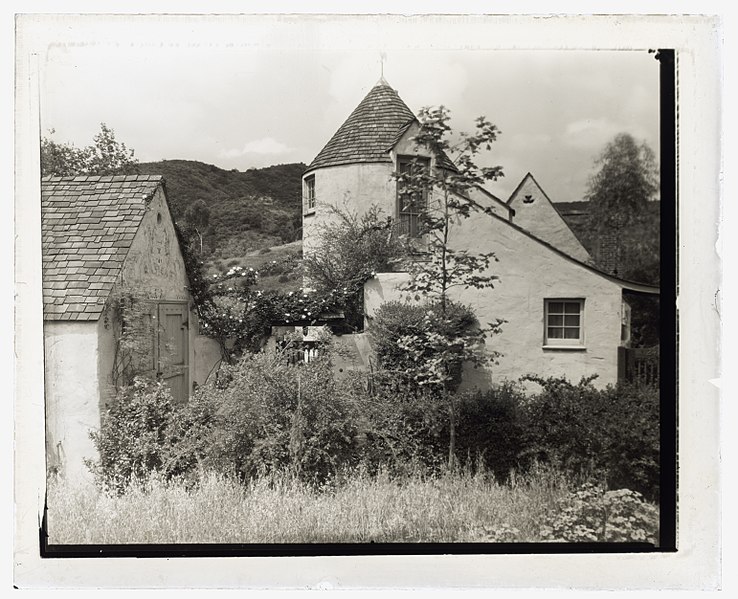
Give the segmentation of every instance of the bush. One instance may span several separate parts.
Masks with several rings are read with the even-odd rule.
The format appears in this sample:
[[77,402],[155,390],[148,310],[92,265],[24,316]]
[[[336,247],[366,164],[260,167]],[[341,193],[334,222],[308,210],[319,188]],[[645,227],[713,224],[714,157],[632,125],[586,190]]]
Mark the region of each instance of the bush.
[[[436,302],[426,302],[422,304],[413,304],[397,301],[383,303],[376,312],[372,324],[371,334],[379,368],[395,373],[396,378],[411,389],[418,380],[418,373],[432,370],[431,366],[437,355],[432,338],[438,334],[446,339],[457,338],[462,339],[467,335],[471,336],[478,327],[477,320],[471,308],[454,302],[447,302],[445,320],[440,317],[440,305]],[[461,382],[462,362],[460,358],[450,360],[452,379],[448,386],[449,391],[455,391]],[[418,361],[417,353],[408,351],[403,341],[409,339],[414,339],[414,345],[426,348],[425,352]],[[430,312],[433,317],[428,318]]]
[[459,405],[459,418],[457,430],[457,445],[461,463],[476,462],[492,472],[498,480],[506,480],[513,470],[519,470],[523,464],[518,460],[525,448],[523,442],[524,423],[522,419],[521,408],[525,400],[525,395],[519,386],[509,381],[486,391],[478,391],[462,395]]
[[161,470],[167,461],[172,446],[169,436],[169,428],[175,407],[169,389],[164,383],[136,377],[132,385],[122,388],[112,402],[111,407],[102,415],[100,431],[89,433],[99,453],[99,460],[86,462],[99,486],[120,491],[126,488],[132,479],[145,479],[153,470]]
[[305,481],[323,481],[343,468],[359,463],[358,438],[362,389],[350,379],[336,379],[327,353],[308,364],[290,365],[282,352],[272,351],[255,354],[247,354],[233,366],[224,368],[220,374],[220,383],[202,388],[191,403],[190,411],[201,432],[198,443],[188,451],[199,456],[203,465],[222,473],[233,474],[244,480],[258,475],[288,470]]
[[610,488],[629,488],[640,492],[650,499],[658,499],[659,475],[659,394],[657,388],[628,385],[611,386],[603,390],[596,390],[591,383],[592,379],[584,379],[575,386],[565,379],[526,377],[542,385],[542,391],[525,402],[521,414],[522,419],[524,452],[523,461],[537,460],[557,464],[575,475],[591,473],[605,477]]

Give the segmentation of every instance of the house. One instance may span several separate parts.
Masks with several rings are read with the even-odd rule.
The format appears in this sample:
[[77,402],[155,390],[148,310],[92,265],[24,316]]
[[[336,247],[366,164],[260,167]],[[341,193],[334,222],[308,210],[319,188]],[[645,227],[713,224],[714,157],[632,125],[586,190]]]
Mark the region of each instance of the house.
[[[479,386],[532,373],[541,376],[564,376],[576,382],[581,376],[599,375],[595,383],[601,386],[616,382],[622,369],[619,359],[630,338],[630,308],[627,298],[632,294],[658,295],[658,288],[622,280],[592,266],[591,258],[532,175],[527,174],[506,203],[480,186],[471,192],[471,199],[489,210],[458,222],[452,228],[450,242],[455,249],[473,252],[494,252],[498,261],[492,264],[489,272],[499,277],[493,289],[454,289],[451,298],[471,306],[480,323],[505,320],[501,333],[487,339],[488,348],[502,354],[497,364],[483,371],[469,372],[464,384]],[[422,210],[434,210],[433,189],[426,193],[425,203],[408,204],[394,175],[414,164],[423,163],[429,168],[454,168],[447,157],[436,158],[412,141],[419,128],[418,121],[393,88],[381,78],[313,160],[303,175],[303,248],[306,255],[318,248],[320,226],[334,217],[332,205],[360,213],[377,204],[405,235],[421,237],[416,227]],[[406,272],[379,273],[364,285],[365,330],[370,332],[373,315],[383,302],[405,298],[400,289],[409,276]]]
[[41,182],[42,250],[47,466],[50,470],[76,476],[85,472],[84,459],[97,455],[88,433],[99,428],[102,412],[119,387],[136,374],[155,376],[168,384],[176,401],[186,401],[194,383],[201,381],[213,359],[212,343],[197,335],[197,317],[189,290],[185,265],[167,203],[164,181],[159,175],[46,177]]

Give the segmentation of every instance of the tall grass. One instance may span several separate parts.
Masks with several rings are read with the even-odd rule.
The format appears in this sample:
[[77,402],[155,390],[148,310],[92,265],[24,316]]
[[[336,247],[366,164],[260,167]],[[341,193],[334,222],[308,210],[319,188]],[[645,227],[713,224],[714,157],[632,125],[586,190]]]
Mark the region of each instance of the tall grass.
[[274,475],[260,478],[243,485],[229,478],[209,473],[201,475],[199,483],[192,486],[155,479],[132,485],[124,495],[105,494],[91,484],[72,485],[61,481],[50,483],[48,499],[49,542],[53,544],[196,543],[441,542],[541,541],[540,526],[551,514],[570,486],[567,481],[551,470],[539,469],[502,486],[487,474],[464,472],[427,476],[415,473],[394,478],[385,473],[371,476],[360,470],[320,488],[311,487],[287,475]]

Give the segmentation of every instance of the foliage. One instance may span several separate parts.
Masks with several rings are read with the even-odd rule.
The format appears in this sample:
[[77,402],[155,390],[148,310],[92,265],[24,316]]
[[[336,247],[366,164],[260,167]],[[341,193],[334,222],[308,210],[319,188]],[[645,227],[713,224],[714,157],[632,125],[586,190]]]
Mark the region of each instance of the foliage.
[[331,212],[334,218],[321,225],[313,251],[302,260],[304,272],[312,287],[322,294],[339,289],[353,290],[345,305],[345,316],[350,325],[357,330],[363,330],[363,284],[377,272],[386,272],[392,270],[394,261],[402,254],[403,248],[397,237],[391,234],[391,219],[383,217],[381,210],[376,205],[361,214],[333,206]]
[[234,266],[221,275],[214,274],[209,281],[210,301],[200,307],[202,329],[210,336],[219,341],[226,357],[229,361],[247,351],[259,351],[271,333],[271,327],[274,323],[295,324],[303,325],[313,323],[320,319],[321,314],[340,312],[354,290],[344,289],[320,293],[308,289],[288,292],[264,291],[254,288],[261,274],[250,267]]
[[[450,291],[455,287],[480,289],[493,287],[497,277],[490,273],[490,263],[496,259],[493,253],[475,253],[456,248],[451,241],[451,230],[455,222],[488,211],[469,198],[469,191],[487,180],[494,180],[503,175],[501,167],[478,167],[474,162],[481,149],[490,150],[499,133],[498,128],[483,117],[478,117],[474,134],[461,133],[459,142],[452,146],[450,142],[449,110],[441,106],[437,108],[422,108],[419,114],[419,129],[413,140],[417,147],[429,151],[432,158],[430,168],[424,168],[418,158],[410,169],[399,170],[395,176],[403,201],[416,204],[429,194],[432,199],[419,216],[419,230],[423,239],[413,246],[420,258],[409,262],[410,280],[401,288],[418,299],[421,295],[429,299],[439,309],[426,311],[423,330],[398,338],[398,346],[410,355],[413,362],[424,364],[428,369],[409,369],[419,384],[439,385],[448,405],[449,430],[449,464],[453,465],[455,459],[456,423],[456,399],[452,394],[458,378],[456,373],[459,363],[468,361],[477,366],[494,359],[500,355],[480,350],[484,336],[498,332],[502,321],[489,323],[487,328],[480,327],[473,335],[461,335],[453,329],[453,323],[447,312]],[[447,151],[456,154],[455,165],[449,162]]]
[[633,137],[626,133],[621,133],[609,142],[595,163],[599,170],[590,180],[586,198],[590,201],[593,224],[602,230],[606,228],[625,226],[646,209],[647,202],[651,200],[658,190],[655,156],[653,152],[645,142],[639,145]]
[[302,198],[301,177],[305,167],[303,163],[278,165],[243,171],[221,169],[216,166],[194,161],[175,160],[139,164],[139,171],[144,174],[159,174],[165,177],[174,221],[183,221],[190,206],[202,199],[210,212],[208,236],[204,239],[203,256],[215,259],[228,259],[277,244],[290,242],[300,238]]
[[594,164],[598,171],[590,178],[586,198],[589,202],[589,236],[595,244],[605,236],[610,237],[615,245],[614,263],[619,277],[655,284],[659,281],[659,266],[660,232],[658,212],[648,206],[659,191],[655,155],[645,142],[639,145],[631,135],[621,132],[608,144]]
[[611,488],[630,488],[640,492],[650,499],[658,498],[659,480],[659,389],[622,384],[599,390],[591,385],[592,378],[584,379],[575,385],[562,378],[542,378],[530,376],[526,380],[538,383],[542,388],[541,392],[524,401],[521,411],[524,449],[521,459],[542,461],[555,464],[573,474],[594,474],[604,477]]
[[[417,249],[424,259],[413,261],[410,266],[411,279],[404,289],[411,293],[429,296],[438,300],[443,315],[450,288],[458,287],[479,289],[493,286],[497,277],[488,273],[491,263],[495,258],[493,253],[474,254],[467,251],[455,249],[450,241],[450,233],[454,221],[469,218],[472,214],[487,212],[484,208],[469,198],[469,190],[487,180],[495,180],[503,175],[501,167],[479,168],[473,161],[482,148],[490,149],[500,131],[482,116],[476,121],[477,131],[473,134],[461,133],[461,141],[452,147],[448,139],[450,114],[444,106],[438,108],[423,108],[419,115],[420,125],[418,133],[413,140],[417,147],[427,149],[435,160],[435,168],[416,168],[395,174],[398,184],[404,193],[413,196],[430,192],[432,199],[420,219],[420,230],[424,239]],[[452,169],[448,164],[447,151],[458,153]]]
[[[105,124],[101,122],[100,130],[93,138],[93,144],[83,148],[76,148],[73,144],[65,143],[58,143],[47,137],[41,139],[41,170],[42,176],[54,175],[59,176],[90,175],[136,174],[138,162],[134,157],[134,151],[127,148],[125,144],[116,140],[114,131]],[[55,134],[52,128],[50,135]]]
[[541,535],[544,540],[574,542],[645,542],[657,544],[659,525],[657,508],[644,500],[641,494],[627,489],[607,490],[603,487],[586,482],[580,489],[560,499],[558,509],[548,524],[541,526]]
[[427,388],[432,392],[440,393],[444,390],[455,391],[460,384],[462,367],[465,362],[477,363],[484,360],[479,355],[484,345],[484,336],[478,325],[475,315],[470,307],[451,301],[447,302],[445,315],[441,314],[440,302],[427,301],[421,304],[413,304],[397,301],[390,301],[381,305],[373,317],[371,334],[379,368],[394,373],[399,380],[411,387]]
[[357,462],[359,457],[356,444],[357,424],[360,418],[361,390],[351,379],[336,379],[330,363],[330,339],[324,339],[319,355],[308,365],[290,365],[284,350],[247,354],[237,363],[221,370],[218,383],[199,390],[187,409],[198,414],[193,420],[201,423],[198,436],[202,440],[196,452],[204,466],[220,472],[234,474],[243,480],[265,473],[288,469],[296,476],[313,481],[320,481],[336,473],[339,469]]
[[132,385],[122,388],[102,415],[100,430],[89,433],[99,454],[99,460],[86,463],[95,476],[96,481],[101,487],[122,491],[135,479],[146,479],[152,471],[160,470],[166,461],[171,447],[168,433],[174,405],[169,389],[164,383],[136,376]]
[[289,472],[276,473],[243,483],[234,478],[205,470],[193,481],[153,479],[131,485],[123,496],[109,494],[72,480],[53,480],[48,487],[48,522],[50,544],[78,544],[293,543],[450,542],[541,542],[540,525],[557,506],[558,500],[567,492],[567,480],[545,469],[517,479],[515,484],[502,485],[489,476],[471,471],[447,472],[430,475],[423,472],[408,471],[394,475],[381,471],[375,474],[356,467],[322,489],[292,476]]
[[505,382],[486,391],[474,391],[463,394],[459,402],[458,439],[458,452],[461,464],[468,466],[475,463],[493,473],[498,480],[505,481],[514,470],[519,472],[530,469],[531,465],[527,460],[519,460],[525,449],[524,442],[525,423],[522,416],[522,407],[525,401],[525,395],[518,384],[511,382]]
[[153,345],[154,333],[152,315],[152,310],[155,304],[143,291],[120,287],[114,290],[109,299],[104,319],[105,327],[112,327],[115,344],[115,351],[112,378],[112,382],[116,392],[122,387],[129,387],[134,384],[134,378],[141,376],[152,376],[154,368],[154,349]]

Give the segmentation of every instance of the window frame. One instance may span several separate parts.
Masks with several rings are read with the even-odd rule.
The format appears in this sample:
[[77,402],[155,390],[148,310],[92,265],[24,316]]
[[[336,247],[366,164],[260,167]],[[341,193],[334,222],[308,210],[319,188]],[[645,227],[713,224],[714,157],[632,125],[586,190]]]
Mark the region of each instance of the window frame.
[[[403,208],[406,196],[412,195],[411,192],[403,192],[401,181],[398,178],[396,193],[396,212],[397,220],[403,233],[412,238],[418,238],[422,237],[419,225],[420,217],[427,212],[428,208],[429,193],[429,189],[426,187],[419,192],[420,198],[411,198],[409,203],[413,210],[404,210]],[[398,176],[402,174],[402,167],[405,165],[421,165],[429,174],[431,167],[431,157],[412,155],[398,155],[396,161],[396,171]],[[409,223],[405,227],[401,224],[405,222]]]
[[303,205],[304,214],[314,213],[316,209],[315,177],[315,173],[307,176],[303,180]]
[[[569,297],[562,298],[544,298],[544,304],[543,327],[543,345],[544,349],[548,348],[563,349],[585,349],[585,298]],[[578,332],[578,337],[574,338],[570,337],[568,338],[564,337],[566,329],[574,329],[576,328]],[[579,317],[577,325],[566,324],[567,316],[574,316],[575,314]],[[562,337],[552,337],[549,333],[550,329],[562,329]],[[576,304],[578,307],[578,313],[567,311],[567,304]],[[553,316],[561,316],[561,324],[552,324],[550,318]],[[552,311],[551,306],[557,303],[562,303],[561,311]]]

